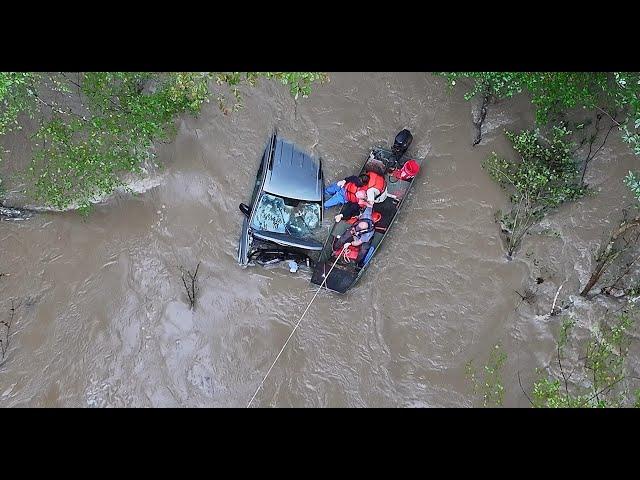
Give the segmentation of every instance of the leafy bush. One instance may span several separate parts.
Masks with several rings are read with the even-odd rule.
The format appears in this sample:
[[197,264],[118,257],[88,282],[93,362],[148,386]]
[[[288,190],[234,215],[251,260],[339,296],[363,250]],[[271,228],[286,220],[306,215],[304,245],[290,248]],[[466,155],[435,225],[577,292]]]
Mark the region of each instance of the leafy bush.
[[635,172],[629,171],[628,175],[624,179],[626,185],[632,192],[636,198],[636,199],[640,201],[640,179]]
[[481,377],[475,370],[472,362],[467,363],[466,368],[466,374],[472,383],[474,390],[474,394],[481,395],[484,407],[502,406],[504,398],[504,393],[505,389],[502,383],[502,369],[507,359],[507,355],[502,348],[500,344],[496,344],[490,353],[487,361],[483,368]]
[[567,201],[574,200],[585,194],[586,188],[581,184],[578,166],[572,155],[572,146],[567,137],[572,133],[563,127],[553,127],[551,138],[548,142],[543,138],[538,130],[517,133],[505,132],[519,156],[513,160],[505,159],[494,152],[483,162],[483,166],[492,178],[510,193],[510,201],[514,206],[508,213],[501,216],[503,230],[508,232],[508,254],[512,255],[529,229],[549,211]]
[[464,78],[472,81],[471,89],[464,95],[468,100],[477,94],[488,94],[496,98],[509,98],[517,94],[526,92],[530,95],[531,101],[536,108],[536,121],[541,126],[547,123],[553,115],[575,108],[596,109],[607,112],[617,109],[625,113],[620,126],[622,137],[631,147],[635,154],[640,155],[640,72],[441,72],[447,79],[452,88]]
[[[633,393],[628,385],[622,383],[627,378],[625,364],[631,339],[630,330],[633,325],[632,313],[626,312],[617,316],[612,327],[601,325],[599,334],[594,334],[588,342],[582,359],[584,363],[573,368],[571,373],[566,372],[562,363],[564,350],[569,342],[570,332],[575,323],[564,319],[558,341],[557,358],[560,372],[556,374],[547,373],[534,383],[532,393],[532,406],[553,408],[564,407],[574,408],[579,407],[591,407],[600,408],[609,407],[640,406],[639,402],[640,388]],[[569,383],[573,375],[574,384]]]
[[[233,110],[241,108],[241,98],[238,87],[243,81],[252,85],[261,77],[279,81],[290,87],[291,94],[296,98],[308,96],[313,82],[326,80],[326,75],[313,72],[238,72],[222,73],[178,72],[161,73],[143,72],[91,72],[81,74],[47,73],[0,73],[0,136],[15,127],[19,128],[20,113],[37,114],[41,125],[33,137],[35,150],[29,170],[33,183],[33,189],[27,192],[46,205],[63,208],[76,203],[86,212],[93,199],[109,193],[121,184],[121,175],[126,172],[140,172],[141,167],[151,156],[152,142],[159,140],[168,140],[175,133],[174,119],[182,113],[197,114],[204,103],[209,101],[209,83],[213,78],[217,83],[228,85],[235,99]],[[218,95],[219,106],[228,112],[223,95]]]

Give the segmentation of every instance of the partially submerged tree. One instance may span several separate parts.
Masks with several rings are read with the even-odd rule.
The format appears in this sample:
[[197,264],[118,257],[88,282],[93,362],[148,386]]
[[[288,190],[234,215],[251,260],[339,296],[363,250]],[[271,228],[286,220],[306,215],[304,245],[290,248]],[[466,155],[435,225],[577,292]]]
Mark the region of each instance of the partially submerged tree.
[[187,270],[180,266],[181,273],[181,277],[187,296],[190,308],[192,311],[195,307],[197,296],[199,292],[199,288],[197,284],[197,277],[199,269],[200,263],[199,261],[194,272]]
[[[616,225],[607,239],[603,242],[595,256],[595,265],[588,281],[579,295],[586,297],[599,282],[604,284],[599,293],[615,294],[615,296],[621,296],[627,293],[640,294],[640,284],[632,274],[637,266],[640,259],[640,216],[636,211],[637,203],[634,208],[636,217],[629,218],[629,210],[623,210],[622,220]],[[640,202],[640,180],[634,172],[629,172],[624,181],[634,195],[636,200]],[[612,278],[606,279],[607,276]]]
[[[24,73],[0,73],[0,137],[11,130],[23,128],[21,120],[30,117],[39,125],[32,136],[34,155],[29,171],[33,186],[26,193],[47,205],[62,209],[74,203],[86,211],[94,199],[111,192],[121,184],[122,174],[128,172],[139,173],[145,162],[153,157],[151,146],[154,141],[170,139],[175,132],[174,121],[180,113],[197,114],[204,103],[209,101],[209,86],[211,81],[228,86],[234,99],[232,111],[241,107],[239,87],[243,83],[254,84],[261,77],[275,80],[287,85],[295,98],[308,96],[312,82],[325,80],[327,75],[311,72],[217,72],[212,73],[184,72],[152,73],[148,72]],[[227,100],[223,92],[217,96],[220,107],[227,112]]]
[[620,407],[633,406],[640,407],[640,384],[628,373],[626,362],[632,337],[630,332],[634,324],[634,311],[630,310],[614,316],[611,327],[603,321],[585,344],[575,345],[571,370],[567,367],[572,330],[576,321],[564,318],[561,325],[559,337],[557,341],[557,370],[549,368],[534,384],[529,399],[534,407],[570,407],[574,408],[597,407]]
[[[582,340],[572,332],[577,322],[566,317],[562,318],[556,346],[556,356],[550,364],[538,372],[538,376],[528,392],[524,387],[518,371],[518,384],[533,408],[571,408],[640,407],[640,379],[632,374],[627,363],[629,348],[633,339],[636,312],[632,307],[620,313],[616,312],[595,327],[588,339]],[[466,373],[473,386],[474,395],[481,397],[483,407],[495,407],[503,405],[505,389],[503,382],[502,370],[507,360],[507,355],[498,343],[490,350],[488,359],[478,373],[471,362],[466,363]]]
[[[621,221],[612,231],[607,241],[603,242],[595,257],[596,263],[586,285],[579,294],[585,298],[598,282],[608,273],[612,272],[613,277],[601,288],[600,293],[609,293],[615,290],[624,294],[625,288],[623,282],[640,259],[638,250],[640,235],[640,216],[632,219],[626,219],[626,211],[625,216]],[[621,259],[626,260],[621,263]]]
[[465,372],[472,384],[475,395],[481,396],[483,407],[493,407],[502,406],[504,399],[504,395],[505,389],[502,380],[502,369],[507,359],[507,355],[500,344],[496,344],[489,353],[489,357],[479,372],[474,368],[473,361],[468,362],[465,367]]
[[576,162],[572,157],[572,144],[566,140],[570,132],[563,127],[553,127],[551,138],[546,141],[538,130],[517,133],[511,132],[506,133],[518,155],[516,159],[505,159],[494,152],[482,164],[491,177],[509,193],[512,209],[506,213],[499,212],[498,217],[503,232],[506,236],[507,254],[512,256],[529,230],[551,210],[567,201],[574,200],[585,194],[586,189],[581,183],[579,170]]
[[472,82],[471,88],[464,95],[468,100],[477,95],[485,98],[484,105],[487,98],[502,99],[526,92],[536,108],[536,122],[541,126],[563,113],[576,108],[593,111],[598,111],[612,118],[616,116],[614,112],[621,112],[620,120],[615,120],[623,138],[636,154],[640,155],[640,72],[442,72],[452,88],[466,78]]
[[[11,335],[11,329],[13,325],[14,318],[16,309],[18,307],[15,303],[13,299],[11,299],[11,306],[6,320],[0,320],[0,366],[6,361],[7,356],[6,356],[9,346]],[[0,274],[1,276],[6,274]]]

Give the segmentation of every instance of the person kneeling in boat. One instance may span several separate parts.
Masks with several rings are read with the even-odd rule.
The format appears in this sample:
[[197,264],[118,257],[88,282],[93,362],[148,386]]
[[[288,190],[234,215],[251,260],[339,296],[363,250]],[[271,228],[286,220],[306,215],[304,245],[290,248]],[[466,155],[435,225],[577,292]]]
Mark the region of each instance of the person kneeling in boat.
[[[343,249],[347,251],[345,257],[358,263],[365,257],[371,245],[370,243],[375,231],[374,222],[372,218],[373,210],[369,205],[362,214],[358,218],[355,224],[341,236],[336,238],[333,247],[336,254],[343,252]],[[357,256],[349,253],[350,247],[357,247],[352,250],[357,250]]]
[[367,200],[370,204],[375,203],[380,203],[384,201],[387,197],[387,185],[384,176],[372,171],[366,173],[369,178],[365,185],[366,189],[366,194]]

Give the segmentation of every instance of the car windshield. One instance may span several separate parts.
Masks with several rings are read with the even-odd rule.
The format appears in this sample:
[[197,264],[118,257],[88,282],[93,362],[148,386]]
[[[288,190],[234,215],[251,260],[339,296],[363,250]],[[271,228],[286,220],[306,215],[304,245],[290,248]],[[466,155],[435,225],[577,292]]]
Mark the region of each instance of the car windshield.
[[293,237],[302,238],[310,237],[319,226],[320,222],[320,204],[316,202],[309,202],[287,199],[267,193],[263,193],[257,206],[251,225],[253,229],[292,235]]

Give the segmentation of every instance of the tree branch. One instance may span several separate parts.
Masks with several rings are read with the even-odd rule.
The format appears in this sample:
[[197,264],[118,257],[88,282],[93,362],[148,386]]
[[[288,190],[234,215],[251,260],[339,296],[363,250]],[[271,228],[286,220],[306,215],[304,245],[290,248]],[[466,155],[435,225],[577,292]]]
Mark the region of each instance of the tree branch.
[[525,396],[531,405],[531,406],[535,407],[535,406],[531,399],[524,389],[522,385],[520,376],[520,372],[518,370],[518,378],[520,387]]
[[558,358],[558,362],[562,376],[564,380],[565,387],[565,391],[567,396],[567,398],[569,398],[568,385],[568,381],[563,369],[561,361],[561,353],[560,344],[558,341],[557,350]]
[[605,387],[601,390],[597,392],[592,396],[581,403],[581,406],[583,406],[593,399],[596,398],[605,391],[610,389],[626,377],[621,377],[616,380],[610,384]]
[[[182,273],[181,277],[189,302],[190,307],[192,310],[195,306],[196,296],[198,289],[196,285],[196,281],[197,275],[199,270],[200,262],[199,262],[193,274],[187,270],[185,271],[183,267],[179,267]],[[188,277],[189,281],[188,283],[186,277]]]
[[[110,97],[106,97],[110,102],[113,106],[114,106],[120,111],[129,114],[131,114],[131,110],[123,108],[122,106],[117,103]],[[81,87],[82,89],[81,85],[65,75],[65,74],[61,72],[64,77],[71,83],[77,87],[80,95]]]
[[601,108],[597,106],[595,108],[603,113],[609,117],[617,126],[621,127],[622,125],[608,112]]
[[15,304],[13,299],[11,299],[11,304],[9,320],[7,321],[0,321],[0,324],[4,325],[6,329],[4,339],[0,338],[0,365],[4,364],[6,360],[6,353],[8,350],[10,335],[11,326],[12,326],[16,308]]
[[628,274],[631,269],[632,266],[640,259],[640,255],[638,255],[628,264],[626,270],[624,270],[622,274],[620,274],[616,280],[609,286],[611,287],[615,287],[619,281],[621,281],[624,276]]
[[611,234],[606,247],[602,249],[598,257],[597,265],[590,278],[587,284],[581,292],[580,296],[585,297],[597,282],[600,278],[608,266],[619,256],[620,252],[614,251],[614,245],[617,239],[630,229],[635,228],[640,226],[640,217],[635,217],[634,219],[628,222],[622,222]]
[[581,180],[581,184],[584,184],[584,179],[586,172],[588,164],[597,154],[601,150],[605,144],[607,140],[610,133],[615,126],[616,125],[612,124],[607,132],[604,139],[602,143],[591,156],[591,150],[593,142],[590,143],[589,153],[585,161],[582,173]]

